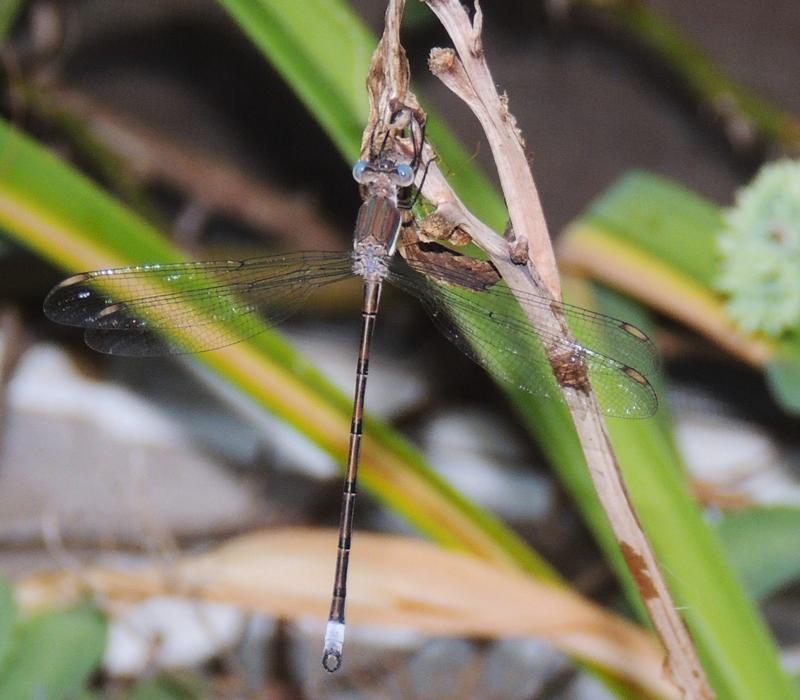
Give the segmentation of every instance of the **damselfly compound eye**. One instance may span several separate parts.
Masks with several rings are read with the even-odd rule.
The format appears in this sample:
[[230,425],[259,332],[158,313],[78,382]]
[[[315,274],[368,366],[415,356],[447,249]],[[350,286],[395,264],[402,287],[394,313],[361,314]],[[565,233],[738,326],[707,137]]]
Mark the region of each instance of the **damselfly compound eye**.
[[414,171],[408,164],[400,164],[396,166],[395,171],[397,178],[398,185],[402,187],[406,187],[412,184],[414,180]]
[[353,168],[352,173],[355,180],[361,184],[364,174],[369,166],[369,164],[365,161],[361,160],[356,162]]

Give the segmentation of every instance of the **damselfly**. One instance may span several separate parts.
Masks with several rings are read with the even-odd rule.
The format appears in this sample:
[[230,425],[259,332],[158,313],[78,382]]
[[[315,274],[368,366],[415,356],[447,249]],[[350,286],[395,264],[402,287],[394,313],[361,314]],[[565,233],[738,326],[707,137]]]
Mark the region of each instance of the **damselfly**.
[[[325,634],[323,666],[333,672],[341,665],[345,626],[346,587],[362,429],[363,408],[371,341],[384,280],[419,298],[442,331],[464,352],[504,381],[524,391],[563,401],[559,385],[568,386],[571,367],[597,395],[602,409],[608,416],[649,417],[657,410],[657,398],[646,377],[657,365],[655,349],[647,336],[632,324],[551,299],[508,289],[491,265],[427,244],[408,244],[400,257],[395,253],[419,164],[418,154],[406,164],[386,155],[383,147],[353,167],[353,176],[361,186],[364,199],[355,226],[352,252],[305,252],[234,261],[142,265],[82,273],[66,279],[48,294],[43,310],[53,321],[84,328],[86,344],[99,351],[115,355],[148,356],[209,351],[239,342],[290,316],[314,289],[355,275],[363,278],[362,325],[331,608]],[[570,334],[551,331],[553,313],[568,322]],[[553,380],[553,356],[561,358]],[[550,372],[550,381],[542,381],[543,373]]]

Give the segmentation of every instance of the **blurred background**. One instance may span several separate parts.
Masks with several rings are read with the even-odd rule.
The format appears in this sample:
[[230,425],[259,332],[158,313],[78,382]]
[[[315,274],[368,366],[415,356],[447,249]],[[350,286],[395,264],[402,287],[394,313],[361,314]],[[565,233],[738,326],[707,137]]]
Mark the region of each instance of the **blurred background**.
[[[345,669],[331,678],[319,667],[322,621],[334,557],[333,538],[314,603],[291,614],[268,601],[199,603],[185,590],[150,596],[142,583],[96,588],[80,575],[91,567],[150,568],[168,577],[180,561],[261,529],[335,527],[339,509],[341,435],[312,424],[324,403],[346,418],[357,349],[360,290],[347,282],[312,298],[302,312],[281,327],[293,354],[276,349],[280,371],[296,372],[312,391],[306,422],[280,403],[295,389],[278,383],[275,398],[255,398],[225,371],[193,358],[132,359],[101,356],[84,347],[79,330],[52,325],[41,314],[42,299],[56,282],[79,269],[81,237],[35,235],[5,207],[0,242],[0,407],[0,572],[17,586],[1,651],[1,697],[271,697],[559,698],[668,697],[636,683],[624,692],[555,645],[529,635],[467,636],[381,627],[379,613],[363,629],[353,626]],[[250,34],[237,4],[198,0],[3,0],[1,188],[6,205],[29,179],[62,196],[87,236],[140,262],[154,261],[108,219],[94,227],[93,210],[66,175],[51,180],[32,158],[17,169],[17,138],[32,139],[171,241],[189,259],[239,259],[284,251],[348,249],[360,198],[346,157]],[[676,247],[716,232],[693,227],[675,191],[648,205],[651,180],[623,180],[636,170],[674,181],[712,219],[769,162],[800,151],[799,12],[794,2],[517,2],[505,0],[486,4],[484,44],[492,72],[522,130],[553,237],[566,229],[562,266],[583,279],[597,275],[575,250],[589,226],[613,225],[614,196],[642,204],[630,218],[655,245]],[[738,629],[754,635],[782,678],[800,673],[800,447],[793,395],[737,342],[706,331],[714,322],[691,322],[692,296],[674,303],[688,312],[670,314],[670,286],[656,300],[614,274],[601,280],[642,302],[611,301],[652,332],[664,356],[658,435],[681,465],[674,469],[709,543],[730,571],[730,596],[743,596]],[[382,445],[405,439],[433,475],[428,487],[446,502],[460,503],[440,478],[526,543],[580,594],[627,618],[637,614],[585,504],[576,504],[575,483],[551,463],[570,460],[541,438],[547,422],[527,412],[441,337],[416,302],[389,291],[378,324],[366,401]],[[408,8],[404,38],[416,91],[463,145],[463,155],[444,159],[447,173],[481,170],[497,186],[490,153],[473,115],[426,70],[427,52],[450,41],[432,14],[416,2]],[[387,507],[394,492],[373,479],[359,495],[356,530],[438,538],[406,512]],[[737,676],[735,660],[701,651],[720,697],[745,697],[760,681]],[[355,23],[351,33],[332,28],[324,40],[366,65],[373,46]],[[103,610],[65,614],[59,576],[67,572]],[[384,3],[351,0],[348,7],[376,38],[382,30]],[[64,646],[80,649],[77,657],[55,653],[63,673],[51,674],[34,660]],[[642,455],[659,450],[638,435],[613,434]],[[345,76],[365,108],[364,71]],[[51,214],[30,186],[25,202],[45,220]],[[634,481],[634,496],[655,497],[658,483]],[[716,261],[684,249],[711,279]],[[319,381],[302,356],[322,371]]]

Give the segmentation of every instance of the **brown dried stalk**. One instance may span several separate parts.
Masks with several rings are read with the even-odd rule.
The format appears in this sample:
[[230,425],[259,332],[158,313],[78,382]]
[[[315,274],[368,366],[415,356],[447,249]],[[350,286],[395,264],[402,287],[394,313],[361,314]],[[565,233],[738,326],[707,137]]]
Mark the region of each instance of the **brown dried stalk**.
[[[511,288],[560,298],[558,275],[547,226],[520,135],[505,98],[498,94],[484,55],[481,37],[482,13],[477,0],[472,22],[459,0],[425,0],[444,26],[454,43],[455,50],[437,49],[432,52],[430,62],[432,71],[471,108],[483,127],[496,163],[516,241],[499,237],[469,213],[452,192],[436,168],[431,168],[424,190],[425,196],[438,207],[436,211],[461,224],[486,251]],[[670,677],[685,698],[714,698],[687,630],[677,611],[651,547],[636,517],[601,414],[587,377],[567,383],[561,377],[562,391],[573,418],[593,482],[658,635],[667,653],[666,664]],[[565,336],[570,330],[555,309],[547,331]],[[556,375],[564,361],[546,347]],[[528,258],[520,265],[520,254],[527,242]]]
[[[674,700],[678,695],[662,676],[659,649],[641,628],[584,599],[567,589],[536,581],[521,572],[510,571],[480,559],[411,538],[364,533],[359,536],[359,575],[351,583],[350,615],[359,624],[409,628],[434,636],[475,636],[483,638],[537,636],[567,654],[607,668],[633,687],[640,697]],[[205,553],[184,556],[165,574],[161,566],[114,568],[95,567],[32,575],[16,583],[15,597],[26,612],[75,604],[89,592],[111,612],[158,594],[233,605],[285,619],[297,619],[321,614],[328,602],[327,577],[335,531],[304,529],[269,529],[234,538]],[[405,566],[403,577],[396,575],[399,561]]]
[[309,195],[288,192],[269,181],[248,176],[233,164],[176,141],[152,129],[144,127],[77,91],[55,86],[42,87],[19,82],[16,93],[25,95],[27,106],[55,123],[78,120],[85,126],[85,136],[92,139],[91,147],[107,150],[122,162],[127,170],[126,176],[137,182],[165,184],[176,189],[188,198],[191,214],[219,213],[239,220],[259,231],[269,231],[284,239],[302,239],[308,249],[333,250],[340,246],[341,237],[335,227],[327,223]]

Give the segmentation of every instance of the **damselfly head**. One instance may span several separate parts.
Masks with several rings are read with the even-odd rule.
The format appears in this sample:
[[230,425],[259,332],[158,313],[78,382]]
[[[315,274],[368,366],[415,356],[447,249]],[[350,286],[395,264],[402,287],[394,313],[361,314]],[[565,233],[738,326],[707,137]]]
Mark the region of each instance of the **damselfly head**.
[[354,164],[352,172],[355,180],[373,194],[379,193],[386,197],[392,189],[400,189],[409,187],[413,184],[416,174],[416,169],[407,163],[397,163],[393,160],[388,158],[381,158],[367,161],[362,159]]

